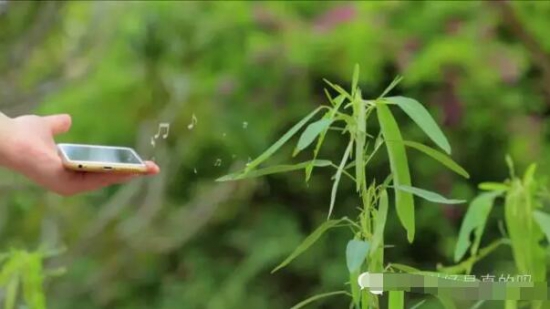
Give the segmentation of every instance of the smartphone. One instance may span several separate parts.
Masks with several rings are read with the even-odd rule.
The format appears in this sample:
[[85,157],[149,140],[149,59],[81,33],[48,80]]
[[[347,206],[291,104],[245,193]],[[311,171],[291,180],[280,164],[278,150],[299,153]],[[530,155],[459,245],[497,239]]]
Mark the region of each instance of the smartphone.
[[146,165],[136,152],[132,148],[124,147],[119,147],[96,145],[72,144],[57,144],[60,157],[62,158],[63,166],[68,169],[76,171],[91,172],[133,173],[146,173],[147,169]]

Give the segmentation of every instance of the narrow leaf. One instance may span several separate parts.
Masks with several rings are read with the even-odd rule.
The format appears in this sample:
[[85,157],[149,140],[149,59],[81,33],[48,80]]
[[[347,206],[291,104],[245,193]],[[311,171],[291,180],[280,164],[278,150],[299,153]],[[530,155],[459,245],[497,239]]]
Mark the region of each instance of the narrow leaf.
[[487,191],[506,191],[509,189],[508,185],[501,183],[489,182],[479,183],[479,189]]
[[328,217],[329,219],[331,215],[334,207],[338,186],[347,161],[350,155],[350,153],[353,147],[353,143],[351,140],[342,158],[342,160],[335,175],[335,177],[332,188],[331,193],[330,207],[329,208]]
[[[405,149],[402,143],[402,137],[396,122],[387,105],[377,102],[377,114],[384,140],[401,141],[401,143],[385,143],[387,149],[394,181],[394,184],[410,186],[411,182],[409,168]],[[409,242],[413,242],[415,231],[414,206],[413,196],[409,193],[395,188],[397,214],[402,224],[407,231],[407,237]]]
[[284,261],[270,272],[273,273],[289,264],[293,260],[304,252],[316,242],[325,232],[331,228],[335,227],[335,226],[343,220],[328,220],[321,225],[302,242]]
[[475,230],[475,239],[481,239],[486,223],[488,217],[491,211],[495,199],[501,192],[490,192],[481,194],[474,199],[470,204],[467,211],[461,226],[454,254],[454,261],[457,262],[463,258],[469,246],[471,245],[470,238],[471,233]]
[[381,191],[379,201],[379,205],[378,209],[376,213],[376,221],[375,219],[376,224],[374,233],[372,238],[371,255],[375,254],[383,240],[384,236],[384,232],[388,210],[388,195],[385,189]]
[[248,164],[249,165],[245,168],[245,172],[249,172],[258,166],[270,157],[291,138],[312,118],[321,110],[327,107],[321,106],[313,111],[295,125],[276,142],[257,158]]
[[357,308],[359,308],[361,296],[361,291],[360,286],[356,283],[358,283],[359,271],[357,271],[353,273],[350,273],[350,281],[349,281],[351,293],[353,301],[353,305],[354,303]]
[[307,305],[320,299],[338,295],[345,295],[349,294],[345,291],[335,291],[337,292],[332,292],[321,294],[316,295],[309,298],[297,304],[290,309],[299,309],[304,307]]
[[435,203],[448,204],[458,204],[465,203],[465,200],[448,199],[434,192],[410,186],[400,185],[396,185],[395,187],[400,190],[406,192],[413,194],[424,199]]
[[388,309],[403,309],[405,308],[404,303],[404,291],[391,291],[389,292]]
[[533,216],[535,220],[538,224],[541,229],[544,233],[548,241],[550,242],[550,215],[541,211],[536,210],[533,212]]
[[353,101],[353,99],[351,95],[340,86],[335,84],[333,84],[329,81],[325,79],[323,79],[329,86],[335,90],[340,94],[345,96],[348,100]]
[[399,96],[394,97],[387,97],[386,100],[399,106],[430,138],[437,145],[444,150],[447,154],[451,154],[451,147],[447,139],[439,127],[425,107],[416,100],[410,98]]
[[451,170],[460,175],[468,179],[470,176],[466,170],[465,170],[448,156],[432,148],[416,142],[410,141],[404,141],[403,143],[407,146],[415,149],[420,151],[436,160]]
[[327,119],[325,118],[318,121],[311,123],[302,134],[294,151],[293,156],[297,155],[301,151],[309,146],[317,137],[331,125],[333,119]]
[[5,295],[4,308],[7,309],[15,309],[16,302],[17,298],[17,291],[19,283],[19,278],[16,274],[9,282],[7,288],[6,286]]
[[360,269],[361,266],[365,260],[369,251],[369,243],[364,241],[353,239],[348,242],[346,249],[346,260],[348,269],[350,273],[353,273]]
[[449,296],[441,295],[435,294],[437,295],[435,295],[442,304],[444,309],[457,309],[456,304],[455,306],[454,302]]
[[[340,95],[333,100],[327,93],[327,96],[331,102],[333,106],[334,106],[330,112],[329,118],[333,120],[346,97],[344,95]],[[319,153],[323,144],[325,137],[330,127],[327,127],[320,135],[315,148],[314,153],[313,159],[316,160]],[[306,169],[306,182],[309,181],[315,165],[310,165]]]
[[412,307],[409,309],[417,309],[421,307],[419,306],[422,306],[426,301],[425,299],[420,301]]
[[330,166],[333,162],[326,160],[312,160],[293,165],[280,165],[268,167],[261,169],[254,170],[247,173],[242,172],[240,173],[229,174],[219,178],[215,181],[221,182],[239,180],[259,177],[267,175],[288,172],[303,169],[310,165],[319,167],[323,167]]

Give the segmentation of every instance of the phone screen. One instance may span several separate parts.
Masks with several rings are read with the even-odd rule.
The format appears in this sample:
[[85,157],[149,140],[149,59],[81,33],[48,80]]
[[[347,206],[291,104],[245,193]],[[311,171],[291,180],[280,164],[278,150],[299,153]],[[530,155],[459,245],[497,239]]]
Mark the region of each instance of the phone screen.
[[123,148],[79,145],[59,145],[69,160],[73,161],[96,162],[123,163],[121,164],[143,164],[140,159],[134,152],[129,149]]

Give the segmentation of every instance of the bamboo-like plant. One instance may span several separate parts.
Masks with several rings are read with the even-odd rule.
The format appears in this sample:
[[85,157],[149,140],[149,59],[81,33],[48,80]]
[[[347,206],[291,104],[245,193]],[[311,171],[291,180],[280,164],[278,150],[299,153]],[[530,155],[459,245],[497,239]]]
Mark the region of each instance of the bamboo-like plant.
[[[460,200],[448,199],[436,193],[412,186],[406,147],[422,152],[463,177],[469,177],[468,173],[450,158],[451,148],[447,139],[423,105],[413,99],[401,96],[389,97],[385,96],[402,80],[397,77],[377,99],[365,100],[358,85],[359,69],[356,65],[352,79],[351,92],[347,92],[340,86],[324,81],[339,94],[333,99],[325,89],[330,104],[318,107],[296,124],[269,148],[239,172],[221,177],[217,181],[231,181],[299,170],[305,170],[305,178],[308,182],[315,167],[330,167],[335,169],[327,220],[303,241],[273,272],[284,267],[310,247],[329,229],[346,226],[351,229],[352,233],[345,252],[349,275],[350,291],[339,291],[314,296],[293,307],[299,308],[323,297],[343,294],[351,296],[351,306],[358,308],[380,308],[379,297],[366,291],[361,291],[357,281],[361,272],[382,272],[386,269],[384,257],[384,229],[390,204],[387,189],[393,190],[395,198],[394,204],[400,221],[406,232],[408,241],[413,242],[415,235],[415,211],[413,195],[432,202],[446,204],[464,203]],[[354,182],[357,194],[361,203],[360,212],[355,221],[348,218],[330,219],[335,206],[338,189],[342,176]],[[295,146],[294,156],[308,148],[316,141],[312,159],[302,163],[264,167],[260,166],[307,125]],[[397,106],[409,116],[443,152],[419,143],[403,139],[399,126],[391,111],[391,106]],[[340,131],[347,141],[341,160],[336,164],[330,161],[318,158],[325,139],[330,129]],[[389,160],[391,173],[384,181],[367,183],[367,167],[371,160],[382,148],[386,149]],[[400,291],[391,291],[389,297],[389,308],[404,308],[404,293]],[[367,131],[367,124],[376,115],[379,126],[379,132],[372,134]],[[322,113],[320,119],[312,122],[313,118]]]
[[[454,256],[455,262],[460,262],[470,248],[470,257],[451,269],[441,269],[458,273],[470,274],[474,263],[489,254],[500,245],[505,244],[510,245],[518,276],[527,276],[531,282],[546,283],[547,262],[548,260],[546,248],[540,242],[546,238],[550,242],[550,214],[542,211],[544,200],[548,201],[549,195],[541,180],[535,177],[536,165],[532,163],[527,169],[522,177],[517,177],[511,158],[507,155],[506,160],[510,170],[510,178],[501,183],[490,182],[480,184],[480,189],[486,191],[478,195],[470,204],[461,226]],[[504,198],[504,218],[506,229],[504,237],[495,241],[483,249],[479,249],[484,230],[495,200],[498,198]],[[524,300],[523,303],[529,303],[532,309],[547,308],[548,302],[544,303],[539,300]],[[519,308],[517,300],[506,300],[504,308],[509,309]],[[469,240],[473,232],[473,243]]]

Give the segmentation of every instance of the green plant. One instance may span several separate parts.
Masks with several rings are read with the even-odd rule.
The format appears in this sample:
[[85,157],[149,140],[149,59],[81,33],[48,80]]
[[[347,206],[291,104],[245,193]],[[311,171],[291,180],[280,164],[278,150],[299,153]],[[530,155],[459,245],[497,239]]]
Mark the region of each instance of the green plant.
[[[527,169],[522,177],[517,176],[511,159],[507,156],[506,160],[510,170],[510,178],[501,183],[480,183],[480,189],[487,191],[480,194],[471,202],[461,227],[454,255],[455,262],[459,262],[466,254],[469,247],[471,256],[454,268],[454,272],[470,274],[473,266],[476,262],[493,251],[501,244],[509,244],[514,258],[517,275],[528,276],[533,282],[545,282],[547,269],[547,254],[545,246],[541,245],[541,241],[545,238],[550,241],[550,215],[542,211],[543,203],[549,196],[546,188],[541,180],[535,177],[536,165],[532,163]],[[504,197],[504,218],[507,234],[484,249],[479,250],[482,236],[495,200],[500,197]],[[505,303],[505,309],[519,308],[517,301],[510,300]],[[531,308],[542,308],[542,301],[531,301]],[[474,235],[472,244],[470,240],[472,231]]]
[[57,252],[47,252],[40,250],[36,252],[28,252],[24,250],[17,250],[13,249],[8,253],[0,254],[0,287],[3,291],[3,309],[15,309],[20,298],[28,308],[35,309],[46,309],[46,302],[43,287],[43,282],[46,276],[58,275],[64,271],[64,269],[59,269],[47,272],[43,268],[43,260],[59,253]]
[[[385,96],[400,82],[400,78],[395,79],[378,98],[371,100],[362,99],[361,90],[358,86],[359,68],[355,66],[350,93],[339,86],[326,81],[326,83],[339,94],[333,99],[325,89],[330,105],[318,107],[295,125],[276,142],[257,158],[249,163],[242,171],[219,178],[218,181],[231,181],[299,170],[305,170],[305,180],[309,180],[315,167],[331,167],[335,169],[327,220],[302,242],[288,258],[275,268],[273,272],[284,267],[314,244],[327,230],[338,227],[348,227],[352,232],[352,236],[347,245],[345,252],[349,274],[350,292],[338,291],[315,296],[295,306],[299,308],[323,297],[345,294],[351,297],[353,306],[364,309],[380,307],[378,296],[360,290],[356,280],[362,271],[381,272],[385,270],[384,251],[384,231],[389,205],[388,188],[394,189],[394,203],[398,217],[407,234],[408,241],[413,242],[415,235],[415,212],[413,195],[436,203],[453,204],[465,202],[461,200],[448,199],[436,193],[412,186],[406,147],[420,151],[462,176],[469,177],[468,173],[450,158],[451,148],[445,136],[423,105],[411,98]],[[330,219],[335,205],[340,181],[343,176],[354,182],[359,202],[359,214],[355,221],[345,217],[340,219]],[[317,140],[313,153],[313,158],[309,161],[293,164],[259,167],[304,127],[309,124],[303,131],[293,152],[293,156],[309,147]],[[399,127],[390,109],[393,104],[401,108],[444,153],[425,145],[416,142],[404,140]],[[348,141],[341,160],[338,164],[318,158],[327,134],[331,130],[339,131]],[[367,183],[367,166],[384,145],[389,158],[391,174],[380,182],[374,181]],[[389,308],[404,308],[404,292],[392,291],[389,296]],[[379,132],[374,135],[367,132],[367,124],[375,114],[379,124]],[[324,115],[318,120],[311,122],[321,111]]]

